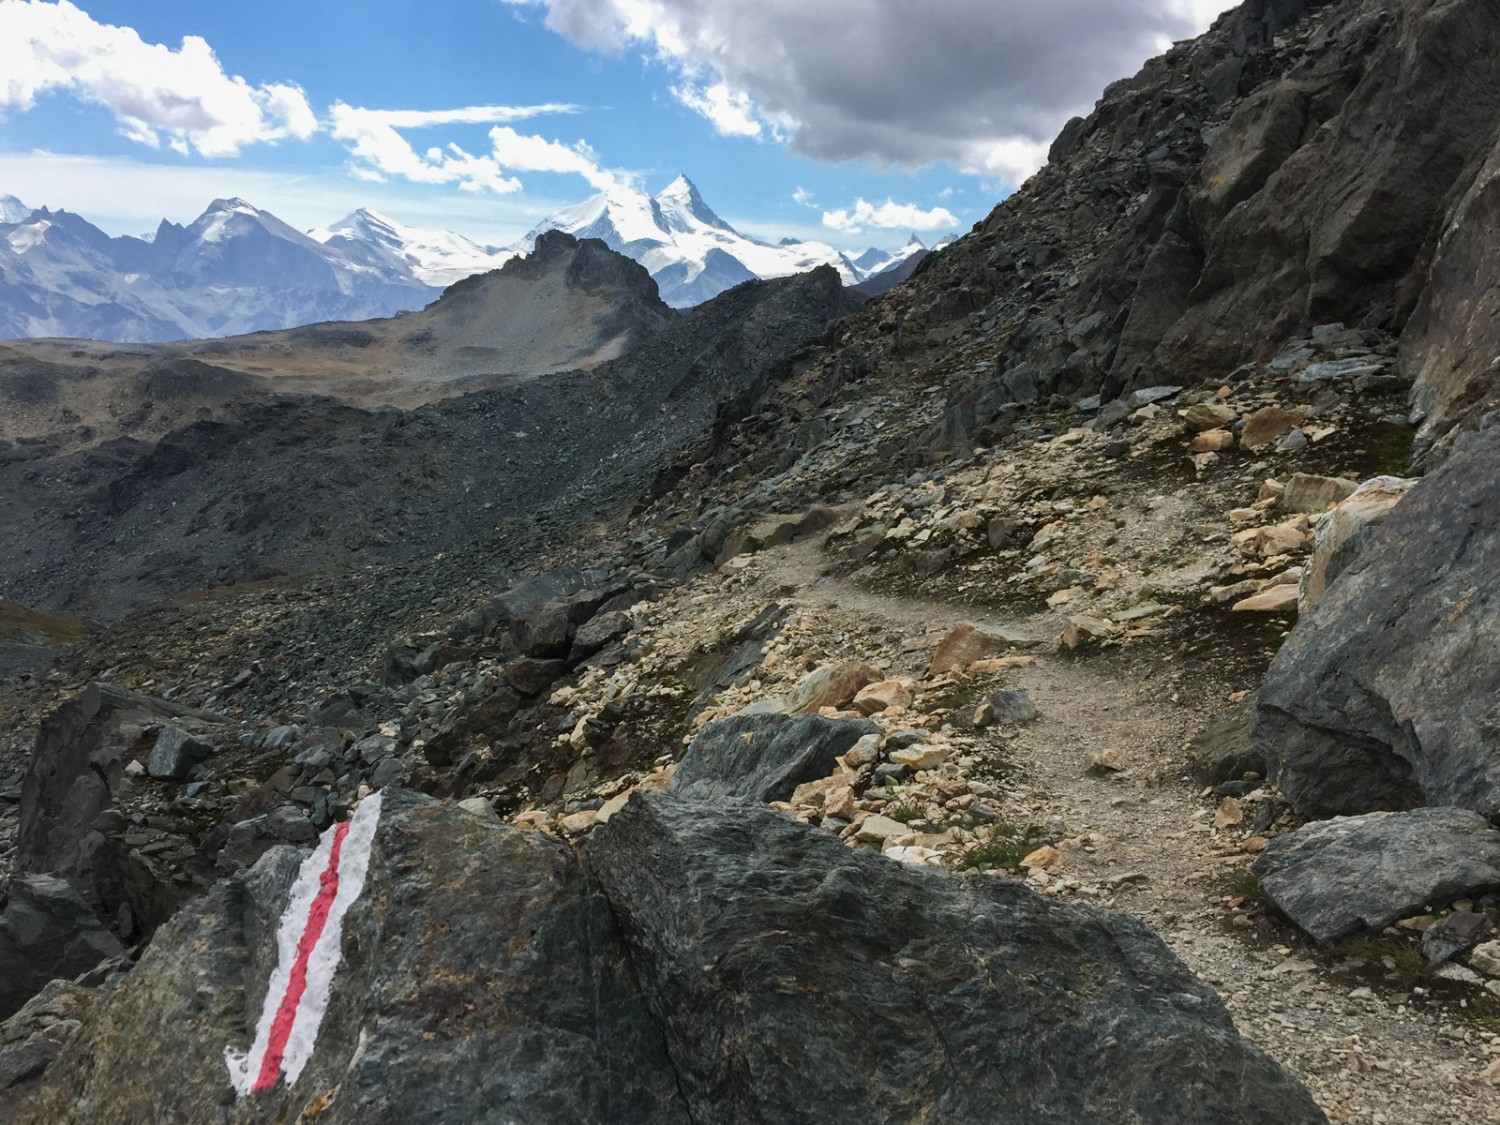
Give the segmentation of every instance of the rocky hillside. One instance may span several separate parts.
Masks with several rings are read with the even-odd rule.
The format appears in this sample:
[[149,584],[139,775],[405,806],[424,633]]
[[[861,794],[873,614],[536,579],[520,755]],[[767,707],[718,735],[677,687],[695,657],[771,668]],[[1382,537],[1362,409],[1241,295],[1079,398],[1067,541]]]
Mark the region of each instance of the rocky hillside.
[[[521,560],[536,545],[530,522],[542,518],[560,534],[637,494],[685,443],[699,436],[721,400],[753,384],[802,339],[858,305],[830,271],[744,287],[683,316],[663,307],[643,269],[603,247],[556,233],[541,239],[536,254],[456,286],[426,312],[388,322],[314,327],[212,344],[214,365],[189,354],[157,355],[132,373],[123,362],[112,375],[81,365],[43,369],[12,359],[10,383],[35,401],[35,413],[14,418],[15,444],[0,454],[0,517],[15,537],[0,569],[0,592],[24,604],[102,619],[171,594],[326,566],[415,560],[501,538],[502,562]],[[384,383],[412,396],[424,392],[409,370],[428,376],[425,394],[441,400],[407,411],[374,405],[356,393],[384,348],[403,357]],[[333,396],[288,393],[308,370],[336,376]],[[76,417],[84,400],[104,404],[97,420]],[[569,357],[583,368],[547,374]],[[131,418],[157,421],[133,431]],[[468,381],[475,369],[497,373]]]
[[1196,382],[1211,371],[1226,375],[1245,362],[1267,360],[1319,324],[1335,323],[1402,336],[1400,371],[1415,382],[1422,445],[1440,442],[1493,407],[1491,277],[1483,247],[1491,244],[1497,76],[1496,25],[1487,6],[1475,4],[1250,0],[1221,18],[1202,39],[1180,45],[1108,88],[1089,118],[1071,121],[1054,144],[1049,164],[962,240],[926,266],[925,281],[872,308],[851,332],[851,349],[871,365],[942,367],[983,412],[1007,401],[1100,395],[1105,401],[1152,384]]
[[[885,296],[855,308],[829,272],[733,290],[590,372],[557,374],[360,423],[356,411],[279,415],[240,441],[160,442],[129,506],[60,545],[20,578],[37,606],[90,597],[138,607],[99,627],[2,603],[0,640],[59,651],[52,668],[0,687],[0,823],[10,884],[0,915],[0,1103],[21,1121],[483,1119],[698,1121],[1446,1121],[1500,1116],[1500,739],[1495,715],[1500,427],[1487,423],[1489,212],[1492,8],[1427,0],[1252,0],[1108,91],[1022,191]],[[226,541],[244,555],[257,528],[286,555],[262,580],[158,602]],[[174,570],[89,582],[104,548],[161,549],[146,515],[202,546]],[[239,488],[261,466],[286,486],[244,530],[203,500]],[[344,545],[363,533],[414,538],[357,555],[306,555],[314,505]],[[441,476],[377,494],[369,466],[407,466],[434,457]],[[55,477],[45,503],[82,503]]]

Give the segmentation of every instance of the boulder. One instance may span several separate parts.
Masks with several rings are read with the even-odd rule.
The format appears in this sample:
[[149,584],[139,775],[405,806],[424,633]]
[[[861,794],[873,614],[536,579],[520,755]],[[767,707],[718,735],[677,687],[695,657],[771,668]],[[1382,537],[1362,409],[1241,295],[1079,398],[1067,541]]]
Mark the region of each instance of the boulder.
[[1244,427],[1240,434],[1240,445],[1247,450],[1258,450],[1271,446],[1305,418],[1302,412],[1269,405],[1257,411],[1246,419]]
[[1235,422],[1238,416],[1234,408],[1218,403],[1199,403],[1185,409],[1181,414],[1190,430],[1196,433],[1218,430]]
[[1238,1034],[1215,994],[1196,980],[1145,925],[1125,915],[1054,903],[1007,879],[965,879],[850,849],[834,836],[759,807],[712,805],[667,794],[638,794],[590,838],[589,859],[622,922],[647,1003],[664,1028],[679,1084],[694,1120],[719,1122],[930,1123],[966,1122],[1087,1125],[1127,1121],[1324,1122],[1323,1116],[1299,1083]]
[[737,716],[705,726],[693,740],[682,759],[669,787],[672,792],[701,799],[726,798],[762,802],[789,800],[798,785],[830,776],[837,768],[836,759],[866,735],[879,733],[879,727],[866,720],[839,720],[817,717],[760,714]]
[[1251,695],[1215,720],[1195,738],[1192,747],[1192,775],[1200,782],[1211,785],[1240,780],[1245,773],[1252,772],[1263,776],[1265,772],[1265,755],[1253,744],[1252,733],[1258,696]]
[[115,835],[107,836],[96,828],[98,818],[130,784],[124,767],[146,752],[148,732],[166,721],[199,724],[223,722],[223,717],[94,682],[42,719],[21,788],[20,824],[15,869],[23,873],[54,875],[69,882],[102,919],[115,921],[126,938],[135,937],[136,926],[147,934],[176,908],[185,891]]
[[1318,941],[1333,941],[1379,930],[1403,917],[1449,906],[1455,899],[1500,888],[1500,832],[1476,813],[1454,808],[1423,808],[1400,813],[1376,813],[1317,822],[1271,840],[1252,866],[1264,895],[1303,930]]
[[54,978],[75,976],[124,951],[122,943],[105,928],[83,897],[67,881],[43,874],[22,874],[12,877],[0,919],[0,1020],[11,1015]]
[[1289,583],[1270,587],[1258,593],[1235,602],[1231,607],[1231,612],[1296,613],[1299,603],[1299,589],[1297,584]]
[[789,709],[814,715],[825,706],[841,710],[848,707],[862,689],[869,685],[882,682],[885,678],[882,672],[863,664],[846,663],[834,665],[825,665],[804,676],[796,685],[789,701]]
[[977,661],[996,656],[1014,647],[1023,647],[1034,642],[1018,636],[969,624],[963,624],[950,631],[940,643],[934,655],[928,674],[934,676],[964,670]]
[[1299,593],[1299,612],[1306,614],[1321,599],[1329,584],[1353,561],[1369,542],[1374,531],[1415,484],[1415,480],[1383,476],[1361,483],[1330,512],[1324,515],[1315,526],[1313,553],[1304,571]]
[[1357,482],[1343,478],[1326,477],[1295,472],[1290,478],[1280,499],[1280,506],[1287,511],[1314,514],[1323,512],[1331,505],[1347,499],[1359,486]]
[[1222,429],[1212,429],[1197,434],[1189,444],[1189,453],[1223,452],[1234,448],[1236,441],[1234,435],[1230,431]]
[[974,724],[980,727],[1001,724],[1020,726],[1030,725],[1038,719],[1038,712],[1034,703],[1026,691],[1018,689],[1009,689],[995,692],[976,709]]
[[213,747],[178,727],[169,725],[162,728],[147,759],[146,766],[148,774],[155,779],[182,781],[187,779],[194,768],[213,753]]
[[854,709],[867,716],[881,713],[893,707],[910,708],[913,698],[911,692],[905,683],[893,680],[887,680],[871,684],[860,690],[853,700]]
[[571,608],[566,602],[554,601],[518,616],[511,625],[512,639],[523,656],[541,660],[561,658],[567,655],[573,626]]
[[1271,777],[1304,815],[1322,816],[1408,808],[1426,804],[1459,806],[1493,817],[1500,814],[1500,660],[1500,602],[1493,577],[1500,572],[1500,426],[1461,437],[1445,464],[1413,487],[1285,642],[1268,671],[1260,695],[1254,737],[1267,756]]
[[[53,979],[15,1013],[0,1023],[0,1120],[12,1121],[50,1064],[90,1011],[99,993],[97,988],[67,980]],[[127,959],[117,958],[117,963],[129,966]]]
[[497,626],[505,626],[519,617],[548,603],[578,592],[588,585],[588,577],[574,567],[562,567],[533,577],[492,598],[477,610],[463,616],[453,626],[454,636],[485,634]]
[[1455,427],[1469,426],[1500,405],[1500,382],[1493,359],[1500,354],[1500,257],[1493,251],[1500,242],[1500,137],[1486,133],[1488,151],[1466,191],[1447,217],[1448,227],[1438,245],[1426,287],[1401,342],[1402,368],[1416,375],[1413,398],[1417,416],[1423,419],[1418,443],[1443,445]]
[[500,676],[508,686],[524,696],[532,697],[539,696],[567,672],[566,662],[558,659],[542,659],[523,657],[503,665]]
[[611,644],[627,635],[633,626],[633,619],[626,613],[619,610],[601,614],[578,628],[572,642],[569,660],[576,664],[601,651]]
[[277,953],[278,923],[301,859],[286,847],[267,854],[252,870],[220,883],[163,927],[130,977],[104,998],[49,1071],[29,1117],[30,1125],[111,1122],[193,1123],[232,1120],[248,1125],[317,1120],[320,1125],[415,1121],[443,1125],[488,1121],[565,1122],[647,1121],[686,1125],[688,1118],[658,1029],[642,1002],[609,905],[569,848],[542,834],[504,825],[410,793],[387,790],[384,797],[364,888],[343,921],[343,954],[312,1056],[298,1079],[236,1101],[225,1059],[226,1048],[245,1050],[253,1039]]

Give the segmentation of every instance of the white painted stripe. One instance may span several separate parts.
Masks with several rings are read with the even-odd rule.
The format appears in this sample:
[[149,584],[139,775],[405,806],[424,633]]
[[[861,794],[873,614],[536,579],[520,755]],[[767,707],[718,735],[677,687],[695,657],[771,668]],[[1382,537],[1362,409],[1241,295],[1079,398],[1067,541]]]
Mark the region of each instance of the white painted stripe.
[[377,792],[363,800],[352,819],[340,857],[338,891],[327,921],[309,960],[306,992],[299,1006],[284,1056],[283,1071],[288,1085],[295,1083],[312,1055],[320,1027],[327,1010],[334,976],[342,957],[342,924],[347,911],[363,892],[381,803],[381,793]]
[[[295,1082],[311,1056],[330,995],[332,982],[341,956],[342,921],[349,908],[363,890],[383,794],[376,793],[362,800],[349,824],[341,846],[338,867],[338,893],[308,964],[306,985],[283,1058],[282,1070],[289,1082]],[[270,1043],[273,1023],[289,986],[311,910],[321,888],[338,826],[327,829],[314,850],[304,861],[295,880],[277,931],[278,963],[271,975],[252,1047],[248,1053],[226,1047],[225,1058],[231,1083],[241,1098],[250,1095],[260,1075]]]

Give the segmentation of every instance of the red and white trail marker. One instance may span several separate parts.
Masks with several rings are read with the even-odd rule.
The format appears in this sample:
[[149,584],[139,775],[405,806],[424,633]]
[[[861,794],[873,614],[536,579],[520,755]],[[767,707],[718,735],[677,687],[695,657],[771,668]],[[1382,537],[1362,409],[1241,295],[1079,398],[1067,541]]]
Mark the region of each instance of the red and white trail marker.
[[313,1053],[341,956],[342,925],[346,912],[363,890],[381,804],[380,792],[363,799],[349,822],[330,827],[299,871],[278,928],[278,964],[272,975],[252,1046],[247,1054],[226,1047],[225,1056],[231,1082],[241,1098],[272,1087],[283,1073],[289,1085],[296,1082]]

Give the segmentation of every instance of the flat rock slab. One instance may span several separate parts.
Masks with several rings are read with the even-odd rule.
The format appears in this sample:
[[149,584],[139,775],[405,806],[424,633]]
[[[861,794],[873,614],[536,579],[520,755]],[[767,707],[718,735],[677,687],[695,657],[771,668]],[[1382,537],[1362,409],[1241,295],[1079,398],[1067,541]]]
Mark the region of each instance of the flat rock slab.
[[1445,908],[1455,899],[1500,888],[1500,832],[1478,814],[1455,808],[1423,808],[1401,813],[1378,813],[1318,822],[1271,840],[1253,865],[1262,893],[1304,931],[1319,941],[1333,941],[1379,929],[1429,908]]
[[706,726],[692,741],[671,781],[670,790],[681,795],[701,799],[737,799],[763,803],[789,800],[798,785],[828,776],[836,770],[836,758],[850,749],[864,735],[879,734],[880,728],[867,720],[836,720],[813,716],[792,717],[775,714],[743,714]]
[[664,794],[638,794],[590,839],[589,858],[622,923],[648,1003],[664,1026],[680,1085],[695,1120],[733,1125],[963,1123],[1047,1125],[1136,1122],[1304,1123],[1325,1121],[1305,1090],[1266,1055],[1239,1037],[1221,1004],[1142,923],[1124,915],[1050,902],[1011,880],[962,879],[847,848],[835,837],[761,807],[712,805]]

